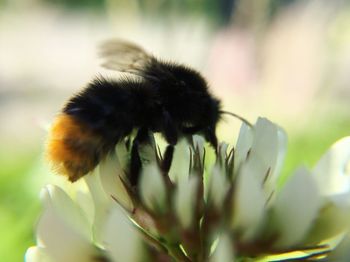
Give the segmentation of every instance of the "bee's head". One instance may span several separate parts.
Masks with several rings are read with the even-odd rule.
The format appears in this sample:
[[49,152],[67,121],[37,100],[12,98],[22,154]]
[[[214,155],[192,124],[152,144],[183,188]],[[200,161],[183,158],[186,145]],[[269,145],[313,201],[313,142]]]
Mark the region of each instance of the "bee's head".
[[197,133],[203,135],[215,148],[217,143],[215,132],[216,126],[220,118],[220,101],[212,96],[209,91],[207,82],[197,71],[182,65],[174,64],[165,64],[163,65],[167,70],[163,75],[159,77],[164,87],[161,91],[166,108],[170,113],[172,117],[176,120],[178,127],[184,134],[193,134]]
[[184,65],[175,63],[167,62],[159,62],[160,67],[163,71],[157,72],[157,81],[162,85],[167,87],[167,89],[172,88],[179,90],[184,89],[182,90],[190,89],[190,90],[202,92],[207,90],[207,84],[205,80],[198,71]]
[[188,115],[191,119],[182,123],[182,128],[183,133],[188,134],[193,134],[197,133],[203,135],[208,142],[212,144],[215,149],[217,145],[217,139],[215,133],[217,124],[220,119],[220,101],[214,98],[208,94],[203,94],[193,99],[193,103],[190,110],[189,109]]
[[173,72],[173,73],[176,77],[178,83],[182,86],[186,88],[190,88],[192,90],[202,92],[207,90],[207,84],[205,80],[201,75],[200,73],[190,68],[183,66],[177,66],[179,67],[174,67]]

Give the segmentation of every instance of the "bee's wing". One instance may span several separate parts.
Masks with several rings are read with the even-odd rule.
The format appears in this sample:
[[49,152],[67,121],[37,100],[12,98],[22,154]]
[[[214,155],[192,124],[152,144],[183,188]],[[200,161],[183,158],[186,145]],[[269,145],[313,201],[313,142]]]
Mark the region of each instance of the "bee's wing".
[[100,51],[99,53],[100,57],[104,59],[102,66],[108,69],[135,74],[136,75],[144,76],[147,66],[150,65],[155,58],[149,54],[143,49],[137,45],[126,41],[117,39],[118,40],[110,40],[103,43],[100,47]]

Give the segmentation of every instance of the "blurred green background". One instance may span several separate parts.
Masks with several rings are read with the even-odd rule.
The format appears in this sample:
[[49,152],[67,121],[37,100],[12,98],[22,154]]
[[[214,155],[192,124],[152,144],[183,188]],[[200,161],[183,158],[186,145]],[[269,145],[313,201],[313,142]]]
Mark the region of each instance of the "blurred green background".
[[[100,61],[96,54],[96,46],[104,40],[117,37],[135,41],[160,57],[179,61],[195,67],[205,75],[214,94],[222,100],[225,108],[243,116],[253,122],[259,116],[264,116],[284,127],[289,136],[288,151],[284,173],[288,174],[299,165],[313,166],[328,147],[339,138],[350,134],[349,108],[350,94],[350,6],[347,1],[237,0],[74,0],[0,0],[0,213],[0,261],[22,261],[26,248],[35,243],[34,230],[40,211],[39,193],[42,186],[54,179],[43,158],[43,150],[48,125],[67,99],[99,73],[113,76],[113,72],[105,71],[99,67]],[[234,143],[240,123],[228,118],[219,125],[219,139]]]

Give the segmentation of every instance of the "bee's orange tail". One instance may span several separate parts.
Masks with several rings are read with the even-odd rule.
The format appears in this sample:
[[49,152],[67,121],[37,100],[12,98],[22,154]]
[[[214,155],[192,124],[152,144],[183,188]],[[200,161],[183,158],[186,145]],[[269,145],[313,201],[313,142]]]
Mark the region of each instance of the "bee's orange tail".
[[60,174],[66,175],[72,183],[95,168],[103,154],[101,137],[95,134],[85,126],[77,121],[73,117],[63,113],[57,117],[51,128],[47,144],[47,157],[55,171]]

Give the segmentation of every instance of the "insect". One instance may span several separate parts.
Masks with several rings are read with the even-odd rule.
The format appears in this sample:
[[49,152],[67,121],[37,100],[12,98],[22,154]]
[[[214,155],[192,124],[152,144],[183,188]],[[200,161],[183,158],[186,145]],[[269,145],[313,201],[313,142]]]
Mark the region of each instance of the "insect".
[[92,171],[105,156],[114,150],[116,144],[131,134],[133,129],[137,128],[138,132],[133,142],[131,165],[139,169],[139,164],[133,162],[138,161],[137,146],[148,131],[161,133],[170,147],[176,144],[180,137],[197,133],[202,135],[213,147],[217,148],[216,126],[221,116],[220,101],[209,92],[207,83],[198,72],[184,65],[162,61],[135,44],[117,40],[111,40],[102,46],[101,55],[105,60],[104,67],[109,69],[134,75],[134,77],[126,76],[118,80],[114,80],[98,77],[91,82],[82,91],[71,97],[53,123],[47,145],[47,155],[57,172],[67,175],[69,180],[73,182]]

